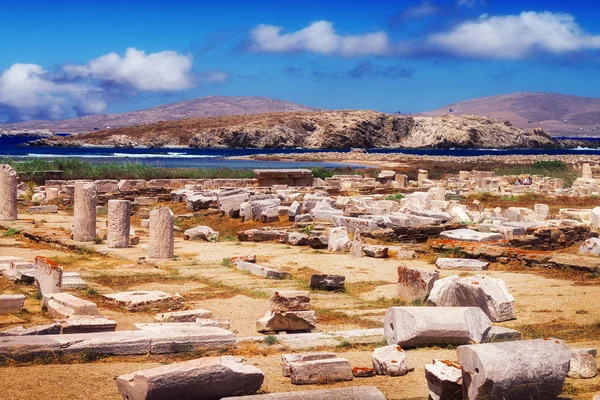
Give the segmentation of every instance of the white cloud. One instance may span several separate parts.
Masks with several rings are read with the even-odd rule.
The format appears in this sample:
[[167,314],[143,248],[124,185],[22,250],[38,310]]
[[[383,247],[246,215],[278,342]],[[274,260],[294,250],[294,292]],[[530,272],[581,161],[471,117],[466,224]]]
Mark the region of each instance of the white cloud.
[[457,0],[456,4],[459,6],[469,7],[473,7],[480,3],[480,1],[476,0]]
[[503,58],[514,59],[522,59],[532,56],[538,52],[560,54],[600,48],[600,36],[587,34],[576,22],[573,16],[562,13],[540,12],[524,12],[519,15],[509,16],[494,16],[482,15],[479,19],[462,23],[449,32],[433,34],[426,39],[427,44],[432,47],[449,53],[453,55],[465,57],[499,59]]
[[[438,14],[442,12],[442,8],[433,4],[429,1],[425,0],[416,6],[410,7],[401,13],[402,19],[407,20],[418,19],[427,17]],[[458,0],[461,1],[466,1],[464,0]]]
[[250,44],[249,48],[251,51],[268,53],[275,52],[311,52],[329,55],[339,55],[350,57],[369,55],[383,55],[390,52],[390,43],[387,33],[381,31],[357,35],[340,35],[336,33],[331,22],[327,21],[317,21],[298,31],[289,33],[282,33],[283,28],[271,25],[259,25],[250,32]]
[[199,74],[200,81],[208,83],[223,83],[227,82],[230,78],[231,74],[221,71],[212,70]]
[[95,79],[109,81],[128,86],[139,91],[175,91],[188,89],[194,86],[194,77],[191,71],[192,59],[190,55],[183,55],[173,51],[165,51],[147,54],[134,48],[128,48],[123,58],[114,52],[102,56],[83,65],[64,65],[63,70],[72,76],[89,77]]

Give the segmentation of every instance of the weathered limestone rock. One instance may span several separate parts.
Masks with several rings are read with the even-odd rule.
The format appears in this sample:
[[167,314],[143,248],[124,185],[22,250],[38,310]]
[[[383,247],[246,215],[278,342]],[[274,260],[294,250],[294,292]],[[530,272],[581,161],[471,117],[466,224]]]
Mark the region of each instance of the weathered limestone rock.
[[131,202],[127,200],[116,200],[112,199],[108,201],[108,221],[107,242],[108,248],[125,248],[129,246],[131,229],[130,224]]
[[289,221],[294,222],[297,216],[302,214],[301,213],[301,206],[299,202],[298,201],[294,201],[290,206],[288,210],[288,215]]
[[425,364],[425,374],[430,392],[430,399],[435,400],[462,400],[462,367],[457,362],[445,360],[433,360],[433,364]]
[[19,313],[23,310],[25,298],[25,296],[21,294],[2,294],[0,297],[0,314],[15,313]]
[[333,252],[344,252],[348,250],[350,246],[347,229],[344,227],[337,227],[329,229],[328,246],[328,251]]
[[37,256],[35,260],[34,278],[36,287],[41,295],[57,293],[61,292],[63,271],[63,268],[49,258]]
[[3,273],[11,268],[11,263],[16,262],[18,263],[26,261],[22,258],[20,257],[9,256],[0,256],[0,275],[4,274]]
[[596,349],[590,348],[585,348],[583,349],[572,349],[572,353],[568,375],[568,377],[576,379],[587,379],[594,378],[598,374],[596,357],[597,353]]
[[362,242],[359,229],[356,229],[354,235],[352,243],[350,247],[350,253],[351,257],[356,258],[361,258],[363,255],[362,246]]
[[100,314],[95,303],[76,297],[68,293],[56,293],[52,294],[43,295],[43,301],[42,303],[43,307],[47,309],[50,315],[56,318],[66,318],[73,315],[86,315],[91,316],[100,315]]
[[362,249],[365,255],[372,258],[388,258],[388,252],[389,248],[387,246],[375,245],[364,245]]
[[206,196],[201,194],[186,196],[186,209],[190,211],[197,211],[203,209],[208,209],[215,200],[216,202],[216,198]]
[[600,227],[600,207],[596,207],[591,210],[590,220],[591,224],[592,227],[596,228]]
[[8,279],[12,281],[17,283],[21,283],[32,284],[34,281],[35,270],[35,266],[33,263],[24,261],[16,261],[10,263],[9,269],[3,271],[0,267],[0,272]]
[[354,386],[341,388],[303,391],[283,392],[264,394],[259,395],[232,397],[226,398],[229,400],[308,400],[306,399],[315,400],[385,400],[385,396],[375,386]]
[[284,354],[281,356],[282,364],[282,373],[284,377],[290,377],[291,374],[290,363],[295,362],[300,362],[317,360],[330,359],[334,359],[338,357],[335,353],[327,352],[310,352],[312,353],[296,354]]
[[35,206],[29,207],[24,211],[28,214],[34,214],[53,213],[57,213],[59,208],[55,205],[44,205],[42,206]]
[[158,203],[158,198],[154,197],[139,196],[134,199],[133,204],[133,205],[140,206],[150,206],[154,205]]
[[64,271],[62,275],[61,288],[63,290],[82,290],[87,288],[87,284],[82,279],[78,272],[68,272]]
[[310,286],[312,289],[327,290],[341,290],[345,288],[345,277],[340,275],[320,274],[313,274],[310,278]]
[[96,204],[97,200],[96,187],[95,183],[77,182],[74,188],[74,211],[73,240],[80,242],[88,242],[93,241],[96,235]]
[[353,380],[352,368],[348,360],[341,358],[332,358],[330,359],[324,359],[307,361],[293,362],[290,363],[290,373],[291,383],[295,385],[316,384],[325,384],[329,383]]
[[252,394],[259,390],[264,380],[264,373],[254,366],[242,364],[240,359],[233,356],[222,356],[218,357],[203,358],[167,365],[123,375],[116,378],[116,384],[123,398],[129,400],[161,400],[182,399],[199,400],[218,399],[235,395]]
[[583,255],[587,255],[600,256],[600,239],[598,238],[591,238],[586,240],[580,245],[580,246],[578,254]]
[[150,213],[149,238],[149,257],[153,259],[166,259],[174,257],[174,240],[173,217],[172,211],[167,207],[163,207],[152,210]]
[[184,240],[195,240],[199,239],[207,241],[216,241],[219,236],[219,232],[215,231],[211,228],[207,226],[199,226],[186,230],[184,233]]
[[292,275],[286,272],[282,272],[272,268],[253,263],[242,261],[237,261],[235,265],[240,270],[246,271],[254,275],[266,278],[281,279],[286,279]]
[[314,311],[303,311],[281,312],[276,312],[268,311],[265,316],[257,321],[257,332],[266,332],[273,331],[277,332],[282,331],[287,331],[291,332],[300,331],[310,331],[316,328],[316,316]]
[[522,336],[520,332],[516,330],[504,327],[498,326],[493,326],[488,332],[484,341],[486,343],[493,343],[509,341],[514,341],[521,340],[521,336]]
[[328,236],[324,234],[314,235],[314,234],[308,237],[308,244],[311,248],[316,249],[323,249],[328,248]]
[[59,320],[61,327],[61,333],[64,334],[86,333],[101,332],[112,332],[116,330],[117,324],[115,320],[99,315],[72,315],[64,319]]
[[310,296],[308,291],[296,291],[287,290],[283,291],[274,291],[270,298],[271,311],[278,311],[282,312],[295,311],[306,311],[310,310]]
[[472,307],[391,307],[386,313],[384,325],[384,336],[389,345],[396,344],[402,347],[412,347],[422,345],[445,344],[458,344],[481,343],[492,325],[489,319],[480,308]]
[[495,322],[507,321],[515,318],[514,303],[514,297],[509,293],[503,280],[479,275],[460,279],[455,275],[440,280],[435,283],[428,300],[430,304],[442,307],[480,307],[490,319]]
[[155,321],[164,323],[175,322],[192,322],[199,318],[212,318],[212,312],[207,310],[201,309],[197,309],[191,310],[160,313],[155,315]]
[[218,197],[219,210],[225,214],[235,218],[239,217],[241,204],[249,200],[250,196],[250,192],[246,190],[242,189],[236,189],[232,190],[225,190],[218,193]]
[[336,226],[343,226],[354,231],[357,229],[361,231],[371,231],[379,229],[376,222],[371,219],[351,217],[337,216],[333,216],[330,221]]
[[288,244],[295,246],[304,246],[308,244],[308,236],[305,234],[297,232],[293,232],[288,234]]
[[418,172],[418,177],[417,184],[419,187],[423,186],[423,185],[426,180],[428,180],[428,172],[427,170],[419,169]]
[[0,220],[10,221],[13,220],[17,220],[17,184],[18,186],[17,172],[9,165],[4,164],[0,166]]
[[463,393],[464,399],[527,399],[531,398],[540,399],[555,399],[562,391],[563,384],[568,373],[571,356],[571,349],[560,339],[544,339],[461,346],[457,349],[458,360],[463,369]]
[[443,270],[456,270],[475,271],[479,271],[487,269],[489,263],[473,259],[451,258],[438,258],[436,262],[437,267]]
[[311,214],[301,214],[297,216],[296,217],[294,221],[294,222],[299,223],[306,223],[311,222],[314,220]]
[[427,301],[434,284],[439,278],[439,272],[435,271],[430,271],[400,266],[398,269],[398,296],[406,302],[411,302],[417,300],[424,302]]
[[143,309],[151,308],[160,305],[168,305],[172,307],[181,307],[184,298],[179,294],[170,294],[157,290],[152,291],[137,291],[123,292],[103,295],[102,297],[107,301],[125,308],[130,311],[137,311]]
[[218,319],[210,318],[197,318],[195,321],[196,324],[200,326],[207,327],[217,327],[228,330],[230,329],[230,322],[228,318],[216,318]]
[[6,330],[0,332],[0,336],[24,336],[43,335],[60,334],[61,330],[60,324],[56,323],[34,326],[27,328],[20,326]]
[[392,345],[388,346],[382,347],[375,349],[372,355],[372,361],[375,372],[379,375],[396,376],[402,376],[407,374],[408,370],[405,353],[401,347],[397,345]]

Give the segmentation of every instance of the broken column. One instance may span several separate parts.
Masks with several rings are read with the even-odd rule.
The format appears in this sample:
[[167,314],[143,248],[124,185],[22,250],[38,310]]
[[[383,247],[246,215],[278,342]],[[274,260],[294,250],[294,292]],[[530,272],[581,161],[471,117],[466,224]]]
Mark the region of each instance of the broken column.
[[149,257],[153,259],[166,259],[174,257],[174,239],[173,214],[169,207],[162,207],[153,210],[150,212],[149,235]]
[[73,238],[74,241],[83,242],[88,242],[93,241],[96,234],[96,205],[97,201],[96,194],[96,187],[95,183],[76,182],[74,189],[74,215]]
[[430,393],[429,398],[433,400],[462,400],[462,367],[457,362],[446,360],[433,360],[433,364],[425,364],[425,375]]
[[397,345],[391,345],[383,347],[376,348],[372,355],[372,361],[374,369],[377,375],[398,376],[402,376],[408,374],[408,369],[406,361],[406,356],[402,348]]
[[561,340],[545,338],[533,340],[460,346],[457,350],[458,360],[463,369],[463,399],[523,399],[527,398],[544,399],[556,399],[562,391],[563,385],[568,373],[572,350]]
[[419,169],[418,172],[418,178],[417,183],[419,187],[421,187],[426,179],[427,181],[428,179],[428,172],[427,170]]
[[316,316],[314,311],[310,311],[310,299],[308,291],[274,291],[271,297],[271,310],[266,313],[265,316],[257,321],[257,332],[282,331],[291,332],[306,331],[310,331],[316,328]]
[[363,255],[362,246],[362,242],[359,229],[356,229],[355,232],[350,249],[350,253],[351,257],[356,258],[361,258]]
[[240,359],[232,356],[202,358],[135,372],[117,377],[116,382],[119,391],[125,400],[139,400],[152,399],[156,400],[181,399],[217,399],[237,395],[252,394],[259,390],[264,380],[264,373],[254,366],[242,364]]
[[129,246],[130,234],[130,222],[131,202],[127,200],[108,200],[108,223],[107,244],[109,248],[125,248]]
[[389,345],[396,344],[402,347],[413,347],[421,345],[460,344],[481,343],[492,324],[489,319],[479,307],[392,307],[386,313],[384,324],[384,334],[386,341]]
[[295,385],[314,384],[324,384],[336,382],[349,381],[353,380],[352,367],[347,359],[339,358],[329,358],[325,359],[318,359],[307,361],[289,362],[291,383]]
[[18,185],[17,172],[10,166],[5,164],[0,167],[0,220],[4,220],[8,221],[17,219],[17,183]]

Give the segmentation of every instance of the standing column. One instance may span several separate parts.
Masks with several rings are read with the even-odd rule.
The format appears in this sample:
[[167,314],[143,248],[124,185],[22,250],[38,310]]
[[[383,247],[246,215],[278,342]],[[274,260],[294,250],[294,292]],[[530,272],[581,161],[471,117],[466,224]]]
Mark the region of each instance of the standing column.
[[428,172],[427,170],[419,169],[418,172],[418,187],[420,187],[422,186],[424,181],[428,179]]
[[0,220],[4,220],[8,221],[17,219],[17,173],[10,165],[2,165],[0,168]]
[[97,201],[96,196],[96,187],[95,183],[85,183],[79,182],[75,184],[74,191],[74,217],[73,240],[81,242],[86,242],[93,241],[96,234],[96,205]]
[[174,255],[174,240],[173,217],[172,211],[167,207],[161,207],[151,211],[149,217],[149,257],[155,259],[163,259],[172,258]]
[[129,246],[130,232],[130,222],[131,202],[127,200],[108,200],[108,222],[107,243],[109,248],[125,248]]

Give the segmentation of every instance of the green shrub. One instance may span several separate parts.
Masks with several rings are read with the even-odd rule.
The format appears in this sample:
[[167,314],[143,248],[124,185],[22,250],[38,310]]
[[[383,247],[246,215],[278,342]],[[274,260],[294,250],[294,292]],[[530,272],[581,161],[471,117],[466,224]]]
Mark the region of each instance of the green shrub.
[[14,228],[9,228],[4,234],[4,236],[9,237],[17,235],[20,233],[20,230],[18,230]]
[[386,200],[390,200],[400,202],[404,197],[405,199],[405,195],[401,193],[394,193],[396,194],[391,194],[385,197],[384,199]]

